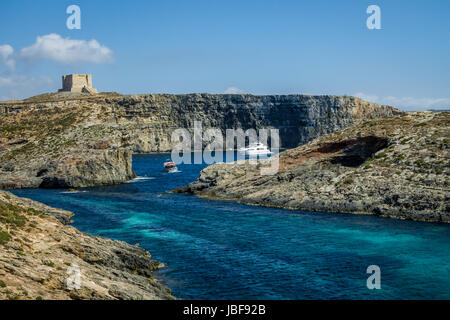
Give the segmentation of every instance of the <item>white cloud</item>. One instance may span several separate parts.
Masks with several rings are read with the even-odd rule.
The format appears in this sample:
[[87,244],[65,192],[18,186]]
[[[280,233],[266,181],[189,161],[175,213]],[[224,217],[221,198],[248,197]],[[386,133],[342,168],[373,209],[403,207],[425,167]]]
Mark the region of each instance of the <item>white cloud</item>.
[[367,101],[385,105],[388,105],[400,108],[401,109],[409,111],[421,110],[436,109],[450,109],[450,98],[425,98],[403,97],[399,97],[391,96],[381,97],[374,95],[370,95],[363,93],[357,93],[353,95]]
[[3,73],[0,67],[0,94],[1,100],[20,99],[45,92],[55,91],[54,82],[48,77],[42,76],[37,78],[25,75],[21,75],[13,72],[15,68],[16,63],[24,62],[25,60],[37,62],[43,60],[48,60],[56,62],[71,64],[74,63],[105,63],[112,62],[113,58],[113,51],[107,47],[98,43],[95,39],[89,41],[64,38],[57,34],[50,34],[37,37],[33,45],[21,49],[18,53],[14,53],[13,47],[7,44],[0,46],[0,66],[5,65],[8,70]]
[[241,94],[245,93],[244,91],[236,87],[231,87],[227,88],[224,92],[226,94]]
[[52,33],[44,36],[38,36],[35,43],[20,50],[19,57],[31,60],[48,60],[66,63],[78,63],[82,62],[89,63],[107,63],[112,61],[113,51],[107,47],[100,44],[94,39],[89,41],[83,40],[77,40],[66,38],[62,38],[60,35]]
[[0,75],[0,94],[1,100],[20,99],[26,98],[34,95],[43,93],[45,92],[54,91],[54,82],[50,78],[43,76],[37,78],[21,75],[11,74],[13,75],[4,76]]
[[6,44],[7,45],[0,45],[0,64],[4,64],[10,71],[14,70],[15,66],[15,62],[12,56],[13,56],[14,50],[11,46]]
[[4,77],[0,76],[0,88],[12,86],[13,85],[13,81],[12,79],[8,77]]
[[368,95],[364,93],[359,92],[354,94],[355,97],[358,97],[364,100],[369,102],[378,103],[379,97],[375,95]]

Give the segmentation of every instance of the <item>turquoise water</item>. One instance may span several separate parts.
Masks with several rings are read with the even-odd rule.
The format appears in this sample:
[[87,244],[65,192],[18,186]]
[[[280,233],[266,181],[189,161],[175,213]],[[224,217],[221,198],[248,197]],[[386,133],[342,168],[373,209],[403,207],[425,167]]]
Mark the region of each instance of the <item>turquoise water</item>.
[[[15,194],[28,197],[53,206],[71,210],[76,214],[73,225],[84,232],[139,244],[150,251],[153,257],[165,263],[167,267],[157,272],[156,276],[172,290],[176,297],[188,299],[416,299],[450,299],[450,225],[397,220],[366,216],[296,211],[248,206],[226,201],[219,201],[165,192],[195,180],[204,165],[179,165],[179,173],[166,173],[161,168],[168,155],[135,155],[133,162],[134,170],[141,178],[121,185],[105,187],[85,188],[81,193],[68,193],[61,190],[13,190]],[[366,286],[366,270],[369,265],[378,265],[381,269],[381,290],[369,290]]]

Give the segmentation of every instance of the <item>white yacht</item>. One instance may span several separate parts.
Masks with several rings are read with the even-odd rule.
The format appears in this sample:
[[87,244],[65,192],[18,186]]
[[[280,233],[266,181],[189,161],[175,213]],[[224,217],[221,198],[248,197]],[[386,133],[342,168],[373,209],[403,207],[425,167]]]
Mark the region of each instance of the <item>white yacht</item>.
[[268,147],[267,146],[263,144],[258,142],[259,143],[254,143],[249,145],[249,147],[245,148],[240,148],[238,151],[238,152],[243,153],[250,156],[261,155],[268,155],[273,153],[268,149]]

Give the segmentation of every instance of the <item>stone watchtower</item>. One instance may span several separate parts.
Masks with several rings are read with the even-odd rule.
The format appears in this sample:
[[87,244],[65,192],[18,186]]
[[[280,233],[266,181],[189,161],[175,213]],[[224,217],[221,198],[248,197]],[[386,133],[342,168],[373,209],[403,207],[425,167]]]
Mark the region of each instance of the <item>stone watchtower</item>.
[[92,87],[92,74],[71,74],[62,76],[62,88],[57,92],[68,92],[87,93],[96,94],[98,90]]

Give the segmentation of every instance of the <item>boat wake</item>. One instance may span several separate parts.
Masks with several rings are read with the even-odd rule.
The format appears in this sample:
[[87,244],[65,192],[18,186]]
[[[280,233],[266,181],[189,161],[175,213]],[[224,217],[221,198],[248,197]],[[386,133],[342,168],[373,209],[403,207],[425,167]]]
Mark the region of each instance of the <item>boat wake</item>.
[[89,191],[85,191],[71,190],[73,191],[69,190],[67,191],[63,191],[59,193],[66,194],[70,194],[81,193],[85,193]]
[[146,177],[144,176],[142,177],[139,176],[131,180],[124,182],[127,183],[135,183],[143,181],[155,179],[154,177]]

